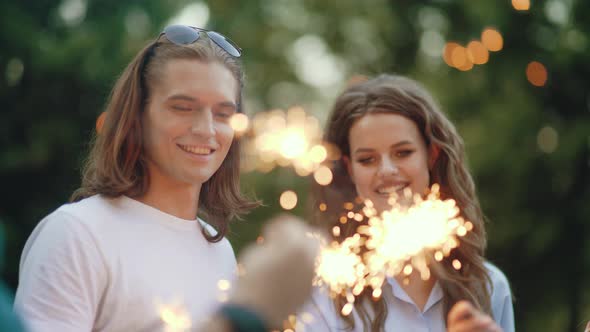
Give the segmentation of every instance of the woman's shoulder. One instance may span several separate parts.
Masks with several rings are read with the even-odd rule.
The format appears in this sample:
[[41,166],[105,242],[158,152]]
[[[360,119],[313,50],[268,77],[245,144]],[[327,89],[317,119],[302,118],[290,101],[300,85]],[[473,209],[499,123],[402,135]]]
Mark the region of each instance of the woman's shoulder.
[[490,262],[486,261],[484,264],[488,272],[490,279],[492,287],[492,293],[500,295],[510,295],[510,288],[508,279],[504,273],[495,265]]

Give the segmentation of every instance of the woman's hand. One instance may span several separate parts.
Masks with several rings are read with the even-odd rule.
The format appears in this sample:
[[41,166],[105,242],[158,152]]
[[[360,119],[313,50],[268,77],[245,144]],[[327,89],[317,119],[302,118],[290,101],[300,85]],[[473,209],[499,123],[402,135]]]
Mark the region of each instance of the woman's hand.
[[470,303],[467,301],[459,301],[453,306],[449,312],[447,320],[448,328],[448,332],[502,332],[502,330],[493,320],[490,316],[482,313],[478,310]]

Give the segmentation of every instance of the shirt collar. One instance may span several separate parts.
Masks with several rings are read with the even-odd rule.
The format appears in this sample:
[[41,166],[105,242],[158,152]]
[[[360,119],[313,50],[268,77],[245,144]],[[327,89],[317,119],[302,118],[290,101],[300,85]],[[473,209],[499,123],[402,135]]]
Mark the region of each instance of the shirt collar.
[[[395,297],[400,300],[416,306],[414,302],[405,291],[399,284],[395,278],[391,277],[386,279],[392,288],[392,292]],[[430,294],[422,312],[427,312],[429,309],[442,300],[443,296],[443,292],[441,286],[437,280]]]

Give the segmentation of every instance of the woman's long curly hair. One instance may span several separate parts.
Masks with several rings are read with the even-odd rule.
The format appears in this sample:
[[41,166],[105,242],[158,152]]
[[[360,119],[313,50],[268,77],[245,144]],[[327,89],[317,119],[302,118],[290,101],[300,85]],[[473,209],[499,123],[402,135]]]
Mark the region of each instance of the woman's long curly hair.
[[[455,200],[463,218],[472,222],[474,227],[467,235],[461,238],[459,246],[451,252],[450,258],[431,265],[432,273],[439,283],[443,291],[443,311],[445,320],[452,305],[460,300],[468,300],[483,312],[491,314],[490,289],[491,281],[484,264],[484,252],[486,245],[486,234],[484,224],[484,217],[477,198],[474,182],[467,167],[463,141],[454,126],[440,109],[432,96],[418,83],[406,77],[384,74],[348,87],[336,100],[326,125],[325,140],[329,145],[335,146],[342,156],[350,157],[349,132],[354,123],[367,114],[388,113],[402,115],[415,123],[423,138],[429,151],[438,150],[438,155],[430,171],[430,185],[438,182],[442,199],[451,198]],[[314,212],[314,220],[319,226],[328,230],[339,224],[342,233],[334,239],[340,241],[355,234],[358,223],[348,223],[344,225],[339,223],[344,203],[358,201],[357,193],[342,158],[335,158],[330,165],[334,175],[332,183],[327,186],[314,185],[313,205],[316,211],[318,206],[323,203],[328,208],[324,212]],[[362,321],[365,331],[382,331],[387,313],[386,306],[382,297],[378,300],[371,299],[371,291],[362,292],[356,303],[370,303],[369,307],[361,305],[354,306]],[[353,315],[341,316],[351,328],[356,325]],[[335,301],[336,308],[341,308],[346,302],[345,297],[337,297]],[[450,264],[455,259],[459,259],[463,267],[458,271]]]

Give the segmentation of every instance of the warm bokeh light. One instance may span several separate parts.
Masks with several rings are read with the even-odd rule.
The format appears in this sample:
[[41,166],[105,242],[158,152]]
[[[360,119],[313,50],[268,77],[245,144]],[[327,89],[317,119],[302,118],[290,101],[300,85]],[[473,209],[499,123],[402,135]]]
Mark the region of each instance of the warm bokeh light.
[[102,112],[99,116],[96,121],[96,130],[99,135],[100,133],[101,135],[104,124],[107,112]]
[[172,332],[186,331],[191,327],[192,323],[189,314],[185,308],[179,305],[178,306],[166,305],[159,305],[158,311],[161,319],[166,325],[165,331]]
[[321,165],[314,173],[314,178],[317,183],[323,186],[325,186],[331,183],[333,178],[333,175],[331,170],[327,166]]
[[487,28],[482,32],[481,39],[484,46],[490,51],[495,52],[500,51],[503,47],[503,38],[501,34],[496,29],[492,28]]
[[325,147],[321,145],[317,145],[312,147],[309,151],[309,156],[311,160],[315,163],[322,163],[327,157],[327,151]]
[[308,146],[303,130],[296,128],[290,128],[284,131],[280,138],[280,142],[279,149],[280,153],[284,158],[288,159],[292,159],[300,157],[306,152]]
[[455,258],[452,262],[453,267],[457,270],[461,269],[461,265],[462,266],[460,261],[456,259]]
[[452,59],[452,55],[455,48],[460,47],[461,47],[458,43],[454,42],[447,42],[445,45],[443,52],[443,59],[447,65],[451,67],[455,67],[455,66]]
[[349,303],[345,304],[341,311],[341,312],[343,316],[347,316],[352,312],[353,308],[353,304],[352,303]]
[[439,251],[437,251],[434,256],[436,261],[442,261],[442,260],[444,257],[443,253]]
[[535,86],[540,87],[545,85],[547,81],[547,71],[544,65],[536,61],[531,61],[527,66],[526,71],[526,75],[528,80],[531,84]]
[[339,237],[341,231],[339,226],[334,226],[332,229],[332,233],[334,237]]
[[452,66],[458,68],[464,66],[468,61],[466,49],[462,46],[455,46],[451,54],[451,60]]
[[324,203],[320,203],[319,206],[319,210],[323,212],[327,210],[327,205]]
[[219,280],[217,284],[219,289],[223,291],[229,290],[231,286],[231,284],[228,280],[222,279],[220,280]]
[[248,128],[249,124],[249,120],[247,116],[245,114],[241,113],[235,113],[230,119],[230,125],[233,129],[235,131],[239,134],[245,132]]
[[[328,245],[323,245],[316,262],[316,277],[313,282],[317,285],[327,285],[332,296],[337,294],[344,295],[348,289],[354,288],[358,284],[364,285],[364,277],[366,273],[366,269],[358,253],[361,243],[361,238],[357,233],[355,236],[347,238],[340,244],[333,242]],[[348,294],[352,299],[354,301],[352,294]]]
[[530,9],[530,0],[512,0],[512,5],[514,9],[521,11],[526,11]]
[[297,204],[297,200],[298,200],[296,193],[290,190],[289,190],[282,193],[279,199],[280,204],[282,208],[286,210],[290,210],[294,208]]
[[473,62],[468,58],[467,59],[463,64],[462,66],[457,67],[458,70],[463,71],[467,71],[471,70],[474,66]]
[[486,47],[479,41],[471,41],[467,46],[467,55],[469,60],[474,64],[481,65],[487,63],[489,59],[489,53]]
[[318,118],[307,115],[301,107],[294,107],[285,112],[281,110],[257,113],[253,118],[251,128],[243,142],[245,156],[243,166],[244,171],[258,170],[266,173],[278,166],[283,167],[292,166],[298,175],[307,176],[314,172],[329,156],[330,152],[326,146],[322,145],[321,138],[321,127]]

